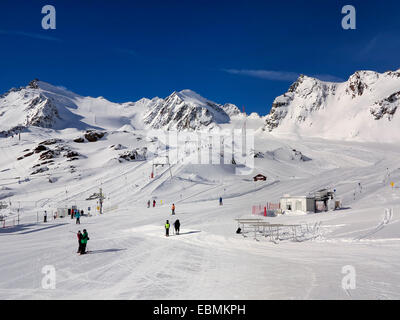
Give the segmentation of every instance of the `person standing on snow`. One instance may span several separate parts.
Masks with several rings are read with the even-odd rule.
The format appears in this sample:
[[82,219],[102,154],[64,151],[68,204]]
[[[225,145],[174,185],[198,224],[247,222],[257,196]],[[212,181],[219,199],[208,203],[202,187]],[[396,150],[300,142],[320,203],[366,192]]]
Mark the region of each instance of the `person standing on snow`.
[[168,238],[169,234],[170,225],[168,220],[166,220],[165,228],[166,232],[166,235]]
[[157,201],[153,200],[153,207],[155,207],[156,203],[156,202]]
[[86,254],[86,250],[87,242],[89,239],[88,234],[85,228],[83,231],[83,232],[81,240],[81,247],[80,254]]
[[45,209],[44,214],[44,222],[47,222],[47,212]]
[[171,209],[172,211],[172,215],[175,215],[175,206],[173,202]]
[[150,208],[150,200],[148,200],[147,204],[147,208]]
[[221,196],[219,199],[219,204],[220,206],[223,205],[222,198]]
[[180,222],[178,218],[174,223],[175,231],[178,236],[179,234],[180,226]]
[[82,234],[80,230],[79,230],[77,234],[78,242],[78,249],[77,253],[80,253],[81,252],[81,248],[82,244],[81,245]]
[[80,213],[78,209],[75,214],[76,220],[76,224],[80,224]]

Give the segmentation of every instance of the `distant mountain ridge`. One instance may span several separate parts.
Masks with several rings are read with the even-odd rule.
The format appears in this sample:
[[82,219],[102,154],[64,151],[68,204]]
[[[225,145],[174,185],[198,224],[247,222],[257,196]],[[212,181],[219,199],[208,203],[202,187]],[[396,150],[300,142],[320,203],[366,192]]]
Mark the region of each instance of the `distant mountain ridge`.
[[0,96],[0,131],[11,131],[32,126],[47,128],[61,129],[71,127],[81,129],[97,128],[106,129],[117,129],[126,126],[138,129],[190,130],[211,129],[221,124],[230,123],[231,117],[241,113],[234,104],[227,104],[221,105],[204,98],[190,89],[174,93],[164,99],[156,97],[152,99],[143,98],[135,102],[119,103],[113,103],[103,98],[83,97],[67,90],[35,79],[27,87],[13,88],[6,93]]
[[13,132],[32,126],[57,129],[76,128],[80,130],[94,129],[109,130],[130,130],[151,129],[174,130],[211,130],[230,123],[236,119],[236,124],[241,124],[246,116],[249,121],[255,117],[265,122],[255,128],[276,136],[287,135],[298,137],[315,137],[338,140],[351,140],[379,142],[400,142],[400,70],[381,73],[370,71],[357,71],[346,81],[341,83],[321,81],[315,78],[302,75],[291,85],[287,92],[275,99],[269,114],[261,118],[256,114],[245,116],[234,103],[219,104],[209,100],[188,89],[173,93],[165,98],[143,98],[135,102],[117,103],[111,102],[101,96],[96,98],[80,96],[64,88],[55,86],[35,79],[25,87],[13,88],[0,96],[0,133]]

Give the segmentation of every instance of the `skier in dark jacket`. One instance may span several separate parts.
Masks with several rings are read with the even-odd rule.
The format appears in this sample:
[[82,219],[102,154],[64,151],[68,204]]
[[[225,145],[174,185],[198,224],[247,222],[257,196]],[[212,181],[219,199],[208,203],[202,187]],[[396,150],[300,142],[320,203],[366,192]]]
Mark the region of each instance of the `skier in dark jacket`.
[[81,251],[81,244],[82,234],[80,230],[79,230],[77,234],[78,242],[78,249],[77,253],[80,253]]
[[153,207],[155,207],[156,203],[156,202],[157,201],[153,200]]
[[150,208],[150,204],[151,204],[149,199],[147,203],[147,208]]
[[223,205],[222,198],[221,196],[219,199],[219,205]]
[[178,218],[174,223],[175,231],[178,236],[179,234],[180,226],[180,222]]
[[80,254],[86,254],[86,250],[87,242],[89,239],[88,234],[85,228],[83,231],[83,232],[81,240],[81,249]]
[[166,220],[165,228],[166,232],[166,235],[168,238],[169,234],[170,225],[168,220]]

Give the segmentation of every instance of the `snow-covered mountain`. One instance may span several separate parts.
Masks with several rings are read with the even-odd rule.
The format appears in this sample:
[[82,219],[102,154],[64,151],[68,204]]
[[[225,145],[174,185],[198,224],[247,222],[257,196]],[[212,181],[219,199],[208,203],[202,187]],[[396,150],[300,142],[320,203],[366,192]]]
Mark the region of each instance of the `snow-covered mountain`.
[[186,129],[201,129],[205,127],[211,128],[218,124],[229,123],[231,116],[236,115],[240,113],[239,109],[235,106],[231,104],[220,105],[210,101],[202,97],[196,93],[190,90],[184,90],[180,92],[174,92],[165,99],[157,99],[150,104],[147,111],[144,116],[144,123],[155,129],[175,129],[179,130]]
[[396,142],[400,141],[400,111],[398,111],[400,103],[400,70],[393,72],[379,73],[371,71],[359,71],[352,75],[346,82],[340,83],[325,82],[317,79],[302,75],[292,84],[287,92],[274,100],[270,114],[266,116],[265,129],[275,134],[293,134],[303,136],[311,136],[332,139],[351,139],[363,141],[375,141]]
[[169,130],[174,129],[181,130],[186,129],[193,130],[206,128],[210,129],[220,124],[229,123],[231,117],[240,113],[239,109],[234,105],[230,104],[220,105],[204,98],[190,90],[184,90],[180,92],[174,92],[164,99],[158,98],[148,99],[144,98],[136,102],[120,103],[113,103],[101,97],[96,98],[80,96],[61,87],[54,86],[36,79],[30,82],[27,87],[15,88],[0,96],[0,131],[9,132],[32,126],[57,129],[76,128],[81,130],[90,129],[115,129],[124,128],[143,129],[148,128]]

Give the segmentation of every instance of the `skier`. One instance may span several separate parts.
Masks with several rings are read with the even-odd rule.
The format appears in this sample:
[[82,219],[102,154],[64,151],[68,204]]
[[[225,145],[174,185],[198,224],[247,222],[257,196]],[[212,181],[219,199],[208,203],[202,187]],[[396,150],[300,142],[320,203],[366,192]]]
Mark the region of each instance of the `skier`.
[[80,230],[79,230],[77,234],[78,242],[78,249],[77,253],[80,253],[81,251],[82,243],[81,245],[82,234]]
[[45,209],[44,214],[44,221],[46,224],[47,220],[47,212]]
[[88,236],[88,234],[85,228],[83,231],[83,232],[81,240],[81,247],[80,254],[86,254],[86,251],[87,241],[90,240]]
[[175,215],[175,206],[173,202],[171,209],[172,211],[172,215]]
[[78,209],[75,214],[76,220],[76,224],[80,224],[80,213]]
[[153,207],[155,207],[156,203],[156,202],[157,201],[153,200]]
[[180,222],[178,218],[174,223],[175,231],[178,236],[179,234],[180,226]]
[[222,206],[223,205],[222,198],[221,196],[219,199],[219,205]]
[[150,203],[151,203],[149,199],[147,203],[147,208],[150,208]]
[[166,236],[168,237],[169,235],[169,231],[170,225],[168,220],[166,220],[165,228],[166,232]]

